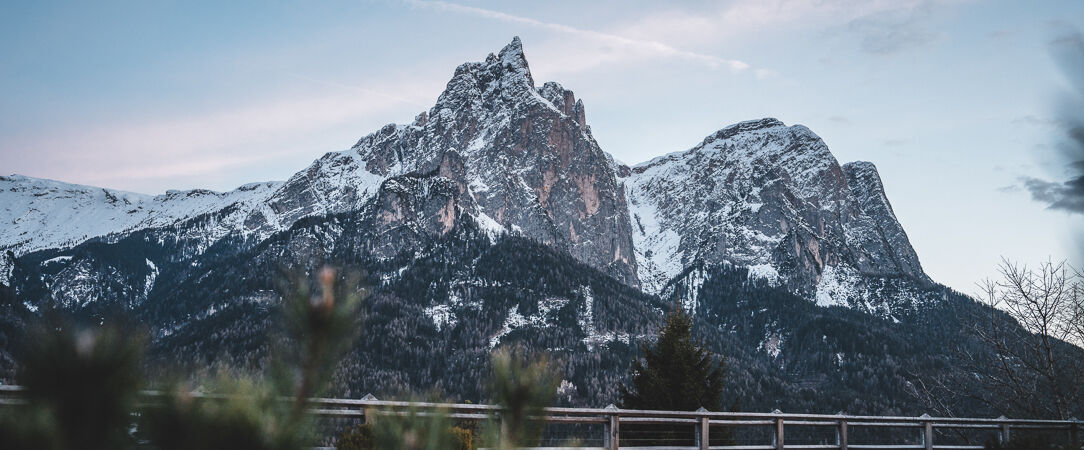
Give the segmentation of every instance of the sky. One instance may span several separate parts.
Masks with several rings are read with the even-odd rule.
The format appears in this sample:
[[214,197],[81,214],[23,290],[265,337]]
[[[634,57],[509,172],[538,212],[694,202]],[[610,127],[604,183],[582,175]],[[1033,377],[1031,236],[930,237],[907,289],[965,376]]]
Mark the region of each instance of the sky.
[[558,81],[585,102],[587,121],[602,148],[628,164],[692,147],[712,132],[735,122],[767,117],[806,126],[823,138],[840,163],[863,159],[876,163],[895,212],[931,278],[967,293],[977,293],[976,282],[995,275],[1002,258],[1027,264],[1068,258],[1084,262],[1084,211],[1055,207],[1033,189],[1037,180],[1056,184],[1072,176],[1058,152],[1067,139],[1056,107],[1063,98],[1080,94],[1053,54],[1084,21],[1084,1],[887,0],[754,0],[667,2],[349,1],[246,2],[131,1],[85,2],[4,2],[0,10],[0,171],[144,193],[193,188],[228,190],[249,182],[285,179],[324,153],[346,149],[363,136],[388,123],[406,123],[433,104],[459,63],[481,60],[520,35],[536,83]]

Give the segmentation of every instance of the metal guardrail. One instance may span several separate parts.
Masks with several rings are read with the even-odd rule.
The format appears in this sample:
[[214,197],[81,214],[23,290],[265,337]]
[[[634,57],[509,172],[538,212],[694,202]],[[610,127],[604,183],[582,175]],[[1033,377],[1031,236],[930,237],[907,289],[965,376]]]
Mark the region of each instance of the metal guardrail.
[[[1084,420],[1057,420],[986,418],[879,416],[782,413],[777,410],[770,413],[694,411],[629,410],[611,405],[605,408],[579,408],[553,407],[545,408],[540,419],[550,424],[594,424],[604,426],[603,449],[617,450],[621,442],[621,425],[664,424],[683,424],[695,426],[695,449],[754,450],[874,449],[929,450],[976,450],[985,448],[980,445],[939,445],[934,442],[934,429],[994,430],[1000,443],[1008,442],[1014,431],[1029,430],[1062,431],[1068,433],[1069,448],[1080,449]],[[422,402],[384,401],[368,396],[364,399],[312,398],[309,413],[323,417],[365,419],[366,414],[395,414],[409,411],[419,414],[441,413],[452,419],[469,420],[499,420],[502,408],[496,405]],[[711,445],[708,432],[714,427],[745,427],[770,426],[773,430],[769,445]],[[914,428],[920,432],[922,444],[858,444],[850,442],[853,428]],[[785,431],[788,426],[828,427],[835,430],[835,442],[831,444],[785,444]],[[24,389],[11,385],[0,385],[0,404],[20,404],[19,393]],[[193,393],[197,398],[222,398],[213,394]],[[162,396],[159,391],[143,391],[145,397]],[[619,448],[686,448],[690,447],[625,447]]]

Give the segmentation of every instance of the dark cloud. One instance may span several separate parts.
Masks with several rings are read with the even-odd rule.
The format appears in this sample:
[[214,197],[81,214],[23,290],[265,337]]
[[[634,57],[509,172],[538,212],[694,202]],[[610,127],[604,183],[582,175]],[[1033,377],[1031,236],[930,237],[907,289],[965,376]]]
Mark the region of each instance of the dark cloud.
[[1022,180],[1023,187],[1030,192],[1032,199],[1047,204],[1050,209],[1062,210],[1072,213],[1084,214],[1084,175],[1066,182],[1055,182],[1034,178],[1026,178]]
[[1055,106],[1056,119],[1021,118],[1021,123],[1049,125],[1055,128],[1057,145],[1052,146],[1057,169],[1050,179],[1029,177],[1022,180],[1022,186],[1030,192],[1032,199],[1047,204],[1049,208],[1084,215],[1084,36],[1075,30],[1061,34],[1050,42],[1051,50],[1071,85],[1071,89],[1058,96],[1058,102]]

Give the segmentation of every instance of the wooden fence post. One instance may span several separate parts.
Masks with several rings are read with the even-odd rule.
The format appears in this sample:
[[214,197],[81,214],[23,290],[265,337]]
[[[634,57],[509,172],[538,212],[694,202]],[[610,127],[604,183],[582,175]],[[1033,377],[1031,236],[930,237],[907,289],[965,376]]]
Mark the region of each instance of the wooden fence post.
[[[924,429],[923,434],[923,441],[925,450],[933,450],[933,431],[932,422],[928,420],[923,422]],[[920,418],[928,419],[932,417],[927,414],[923,414]]]
[[1073,422],[1070,426],[1070,440],[1073,450],[1079,450],[1082,444],[1080,434],[1081,423],[1074,417],[1069,419]]
[[[609,421],[605,426],[604,447],[608,450],[619,450],[619,419],[617,413],[612,413],[608,415]],[[611,404],[603,408],[607,410],[617,410],[617,406]]]
[[[708,450],[709,446],[709,419],[705,416],[699,417],[699,422],[696,428],[696,441],[697,447],[701,450]],[[695,412],[707,412],[706,408],[702,407]]]
[[[999,442],[1002,446],[1007,445],[1011,438],[1009,424],[1003,422],[999,430],[998,436]],[[1003,415],[999,417],[998,416],[998,420],[1003,421],[1009,420]]]
[[[363,410],[363,415],[360,422],[362,424],[367,424],[369,420],[369,410]],[[378,398],[371,393],[369,393],[360,399],[366,401],[378,401]]]
[[[837,428],[837,444],[841,450],[847,450],[848,446],[848,422],[844,419],[840,419],[839,424]],[[841,410],[837,415],[844,416],[843,412]]]
[[[774,443],[776,450],[784,450],[784,422],[782,417],[775,418],[775,424]],[[772,411],[773,414],[782,414],[782,412],[778,409]]]

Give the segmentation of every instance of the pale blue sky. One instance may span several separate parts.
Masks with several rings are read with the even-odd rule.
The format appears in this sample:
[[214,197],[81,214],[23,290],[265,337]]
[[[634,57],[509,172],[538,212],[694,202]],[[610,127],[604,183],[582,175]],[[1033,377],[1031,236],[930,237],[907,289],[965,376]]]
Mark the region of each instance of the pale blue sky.
[[769,116],[808,126],[825,140],[840,161],[869,160],[878,165],[897,215],[908,232],[925,268],[935,279],[969,293],[978,279],[992,275],[1001,256],[1024,262],[1067,257],[1084,217],[1046,209],[1018,187],[1020,177],[1061,178],[1050,148],[1057,143],[1052,103],[1066,83],[1049,53],[1052,40],[1084,24],[1084,2],[1073,1],[851,0],[745,0],[667,4],[640,2],[302,2],[130,2],[4,2],[0,14],[0,171],[149,193],[197,187],[225,190],[252,181],[286,178],[325,152],[344,149],[385,123],[405,123],[432,104],[459,63],[483,59],[519,34],[537,83],[557,80],[584,100],[589,124],[603,149],[629,164],[691,147],[712,132],[734,122]]

